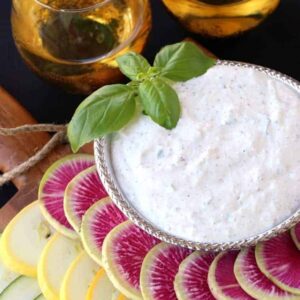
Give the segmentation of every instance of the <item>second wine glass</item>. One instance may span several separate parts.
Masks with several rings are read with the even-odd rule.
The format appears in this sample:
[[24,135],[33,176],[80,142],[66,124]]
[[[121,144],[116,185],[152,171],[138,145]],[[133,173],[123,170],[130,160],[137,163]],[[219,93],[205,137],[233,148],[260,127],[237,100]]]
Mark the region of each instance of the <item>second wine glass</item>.
[[264,19],[274,11],[281,0],[180,0],[162,0],[170,12],[175,15],[186,28],[191,31],[197,33],[210,37],[216,37],[221,38],[239,34],[255,27],[261,23]]

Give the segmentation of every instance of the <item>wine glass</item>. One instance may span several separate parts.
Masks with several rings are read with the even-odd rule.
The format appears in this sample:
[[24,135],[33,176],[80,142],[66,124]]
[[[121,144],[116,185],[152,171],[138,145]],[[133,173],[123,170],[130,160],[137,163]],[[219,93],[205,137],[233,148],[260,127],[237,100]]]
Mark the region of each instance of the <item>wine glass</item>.
[[180,0],[162,0],[170,12],[177,17],[182,24],[190,31],[211,37],[226,37],[239,34],[255,27],[259,24],[276,9],[280,1],[281,0]]
[[12,17],[11,16],[13,34],[17,47],[26,64],[35,72],[42,77],[72,92],[87,94],[104,85],[120,81],[122,76],[117,67],[116,58],[130,50],[138,52],[142,52],[151,28],[151,13],[149,0],[13,0]]

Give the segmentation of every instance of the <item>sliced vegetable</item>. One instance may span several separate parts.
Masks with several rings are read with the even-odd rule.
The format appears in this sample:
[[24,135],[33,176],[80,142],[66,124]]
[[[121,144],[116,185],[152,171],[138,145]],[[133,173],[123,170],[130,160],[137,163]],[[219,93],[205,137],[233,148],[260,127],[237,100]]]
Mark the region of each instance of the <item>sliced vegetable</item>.
[[54,163],[45,173],[40,183],[39,190],[39,198],[43,215],[46,219],[57,231],[66,236],[72,238],[76,238],[78,237],[66,217],[64,210],[64,193],[67,186],[72,179],[82,171],[95,164],[93,155],[79,154],[76,155],[70,155],[63,158]]
[[96,202],[108,196],[104,188],[97,171],[96,166],[93,166],[81,172],[70,181],[65,191],[64,196],[64,209],[67,219],[74,229],[75,231],[79,232],[81,226],[82,218],[86,211]]
[[65,275],[67,271],[71,264],[74,260],[79,254],[82,250],[80,242],[76,240],[70,239],[56,232],[53,237],[49,241],[42,253],[40,259],[38,266],[38,280],[41,290],[48,300],[54,300],[59,299],[59,295],[62,282]]
[[176,295],[179,300],[211,300],[215,299],[210,290],[208,284],[208,274],[209,268],[211,264],[215,257],[215,254],[211,253],[203,253],[196,251],[190,255],[180,264],[178,273],[176,275],[174,284]]
[[0,252],[2,263],[10,270],[16,273],[32,277],[36,277],[37,273],[37,264],[42,251],[53,232],[53,231],[49,224],[46,222],[41,213],[39,205],[37,201],[36,201],[26,207],[17,214],[7,226],[4,231],[0,241]]
[[291,229],[291,235],[294,242],[299,250],[300,250],[300,224],[299,222],[296,226]]
[[252,300],[254,299],[243,290],[239,284],[234,274],[234,264],[238,254],[238,251],[230,251],[221,253],[215,258],[209,269],[208,282],[210,289],[212,293],[216,299],[225,300],[232,300],[236,299],[243,300]]
[[86,213],[83,218],[81,233],[82,241],[85,249],[90,256],[100,265],[102,265],[102,250],[103,242],[108,233],[115,227],[127,219],[124,215],[114,204],[108,197],[99,201],[92,206]]
[[114,287],[106,274],[105,270],[101,268],[95,276],[90,285],[86,296],[85,300],[90,300],[107,299],[118,300],[118,299],[121,295]]
[[[16,273],[8,269],[0,260],[0,295],[4,289],[12,282],[18,277],[21,275]],[[1,240],[1,236],[0,234],[0,238]]]
[[89,257],[85,251],[82,251],[78,256],[72,263],[66,273],[62,283],[60,294],[60,300],[82,300],[86,297],[90,284],[95,276],[99,269],[99,266]]
[[296,294],[300,295],[300,253],[293,241],[291,237],[289,232],[285,232],[285,233],[257,245],[255,251],[256,260],[260,270],[278,286],[282,289],[290,292]]
[[0,295],[0,300],[33,300],[38,297],[41,293],[37,280],[33,278],[24,276],[20,276],[7,287]]
[[174,283],[175,277],[179,269],[180,264],[187,256],[191,254],[191,250],[162,242],[152,248],[146,256],[143,262],[141,271],[140,280],[141,289],[144,300],[156,300],[160,299],[169,300],[175,300],[177,299],[174,288]]
[[257,299],[272,300],[277,300],[300,299],[300,297],[283,290],[278,287],[269,279],[262,273],[258,267],[255,257],[255,248],[251,247],[243,250],[239,253],[234,266],[234,271],[236,278],[240,285],[248,294]]
[[140,274],[143,260],[152,247],[154,247],[159,241],[129,221],[126,221],[114,228],[106,237],[103,244],[103,255],[102,262],[107,274],[115,287],[127,297],[131,299],[142,299],[142,296],[140,288]]

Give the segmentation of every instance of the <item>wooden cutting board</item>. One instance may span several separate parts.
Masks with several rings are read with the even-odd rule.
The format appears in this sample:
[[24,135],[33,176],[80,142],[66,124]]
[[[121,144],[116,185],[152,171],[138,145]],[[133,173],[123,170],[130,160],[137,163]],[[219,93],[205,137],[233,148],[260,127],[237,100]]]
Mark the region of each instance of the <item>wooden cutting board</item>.
[[[13,180],[13,184],[17,187],[18,191],[6,204],[0,211],[0,233],[12,217],[19,211],[28,204],[37,199],[37,194],[38,184],[46,169],[55,161],[65,155],[71,153],[71,151],[68,145],[63,145],[57,147],[50,155],[34,167],[28,173]],[[19,134],[15,136],[0,136],[0,171],[5,172],[13,168],[26,160],[44,145],[50,138],[49,133],[40,132],[34,133]],[[11,96],[0,86],[0,127],[14,127],[26,124],[33,124],[37,123],[35,119]],[[92,153],[92,147],[85,147],[83,152]]]

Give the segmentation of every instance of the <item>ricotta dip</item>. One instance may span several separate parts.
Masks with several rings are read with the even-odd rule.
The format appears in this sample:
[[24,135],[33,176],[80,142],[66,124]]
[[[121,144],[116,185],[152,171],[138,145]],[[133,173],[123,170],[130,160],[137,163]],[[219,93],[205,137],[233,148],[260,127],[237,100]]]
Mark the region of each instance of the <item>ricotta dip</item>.
[[111,150],[112,164],[120,188],[128,200],[142,216],[160,229],[175,236],[197,242],[228,242],[250,237],[263,232],[278,224],[300,208],[300,94],[293,88],[257,70],[235,66],[217,65],[209,70],[206,74],[183,83],[176,83],[173,87],[177,91],[182,107],[181,117],[176,128],[169,130],[163,128],[151,121],[149,117],[142,115],[113,137]]

